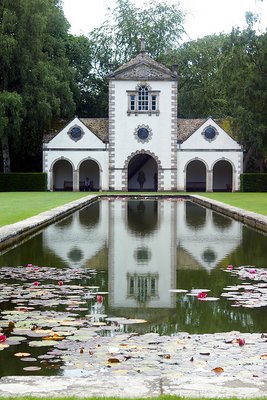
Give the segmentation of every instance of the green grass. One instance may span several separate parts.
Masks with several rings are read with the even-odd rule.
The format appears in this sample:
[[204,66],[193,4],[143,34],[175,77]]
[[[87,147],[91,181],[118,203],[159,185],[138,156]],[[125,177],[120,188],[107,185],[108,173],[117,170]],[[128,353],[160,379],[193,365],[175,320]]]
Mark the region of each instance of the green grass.
[[230,205],[243,209],[265,215],[267,215],[267,192],[248,192],[244,193],[238,192],[229,193],[223,192],[221,193],[198,193],[202,196],[211,199],[217,200]]
[[[38,214],[56,207],[70,202],[93,193],[89,192],[0,192],[0,226],[8,225]],[[267,216],[267,193],[197,193],[200,195],[207,198],[213,199],[244,209],[262,214]],[[157,193],[157,195],[168,195],[181,194],[185,195],[190,193]],[[155,195],[155,193],[143,193],[141,195]],[[115,193],[107,192],[106,195],[119,194]],[[141,194],[138,192],[130,194],[134,195]],[[130,193],[120,193],[125,195]]]
[[25,219],[56,207],[70,202],[90,194],[87,192],[19,192],[0,192],[0,226],[11,224]]

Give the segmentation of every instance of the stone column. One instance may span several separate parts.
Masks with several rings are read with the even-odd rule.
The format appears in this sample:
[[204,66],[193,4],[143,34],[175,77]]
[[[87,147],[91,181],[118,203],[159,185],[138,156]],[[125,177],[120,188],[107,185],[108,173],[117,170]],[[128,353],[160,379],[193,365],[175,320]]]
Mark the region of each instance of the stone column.
[[54,184],[53,181],[53,169],[49,171],[49,185],[48,190],[52,191],[54,190],[53,185]]
[[212,192],[213,190],[213,171],[211,170],[207,170],[206,179],[206,192]]
[[73,190],[74,192],[78,192],[79,190],[79,172],[78,170],[74,170],[73,173]]

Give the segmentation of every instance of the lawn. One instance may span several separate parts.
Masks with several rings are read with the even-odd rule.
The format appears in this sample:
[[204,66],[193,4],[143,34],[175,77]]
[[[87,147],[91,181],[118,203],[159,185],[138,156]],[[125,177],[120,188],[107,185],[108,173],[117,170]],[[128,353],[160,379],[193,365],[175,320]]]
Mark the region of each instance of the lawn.
[[89,194],[88,192],[0,192],[0,226],[11,224],[25,219],[56,207],[70,202],[76,200]]
[[265,215],[267,215],[267,192],[259,192],[255,193],[247,192],[246,193],[236,192],[231,193],[225,192],[217,193],[199,193],[201,196],[212,199],[217,200],[230,205],[244,209],[250,211]]
[[[75,200],[93,193],[85,192],[0,192],[0,226],[14,223],[48,210]],[[202,196],[208,198],[217,200],[234,206],[265,215],[267,215],[267,193],[230,193],[198,193]],[[184,192],[182,193],[169,193],[170,195],[177,194],[189,194]],[[111,195],[116,193],[105,193]],[[151,195],[151,193],[147,193],[147,195]],[[161,193],[166,195],[168,193]]]

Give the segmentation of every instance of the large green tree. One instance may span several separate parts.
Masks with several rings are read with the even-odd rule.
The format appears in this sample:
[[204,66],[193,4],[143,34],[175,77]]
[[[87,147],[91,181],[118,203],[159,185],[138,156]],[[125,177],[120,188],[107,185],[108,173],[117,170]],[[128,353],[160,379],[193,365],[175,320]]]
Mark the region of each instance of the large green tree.
[[180,117],[187,118],[204,118],[210,116],[218,118],[228,115],[229,110],[224,88],[221,82],[221,67],[223,56],[222,49],[227,36],[225,34],[207,36],[197,40],[183,43],[178,49],[171,50],[167,57],[169,64],[177,64],[179,75],[179,105],[178,112]]
[[224,60],[222,72],[222,77],[226,91],[232,118],[232,124],[234,129],[238,136],[239,141],[243,144],[245,150],[244,165],[244,170],[259,170],[263,172],[266,166],[267,152],[267,115],[266,111],[267,107],[267,33],[262,34],[258,34],[254,31],[251,23],[249,23],[248,28],[242,31],[234,28],[225,45],[224,52]]
[[[53,118],[71,114],[74,110],[71,87],[72,75],[65,49],[67,34],[69,25],[64,16],[59,0],[0,0],[0,99],[2,104],[0,110],[0,119],[5,123],[1,126],[0,135],[3,154],[4,172],[10,172],[10,164],[8,157],[11,137],[13,150],[18,155],[24,152],[26,156],[34,155],[41,150],[41,139],[44,130],[49,128]],[[19,140],[14,141],[14,137],[18,138],[19,131],[20,135]]]

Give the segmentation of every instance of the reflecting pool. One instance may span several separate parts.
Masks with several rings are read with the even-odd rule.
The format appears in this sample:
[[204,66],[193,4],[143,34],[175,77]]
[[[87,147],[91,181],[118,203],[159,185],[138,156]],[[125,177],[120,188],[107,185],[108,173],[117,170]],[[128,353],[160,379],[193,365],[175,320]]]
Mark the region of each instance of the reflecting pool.
[[[105,198],[44,229],[22,243],[0,254],[1,299],[0,304],[0,325],[7,337],[27,336],[0,353],[0,374],[22,374],[22,361],[12,364],[7,356],[19,352],[29,352],[29,337],[44,338],[41,332],[28,333],[38,327],[61,332],[71,325],[78,329],[75,323],[65,323],[78,319],[84,321],[83,328],[89,327],[93,317],[97,334],[103,337],[116,333],[116,326],[120,332],[134,332],[140,334],[151,332],[167,335],[174,335],[178,332],[201,333],[211,333],[237,330],[243,332],[267,332],[266,305],[263,301],[266,297],[267,283],[261,278],[255,283],[258,270],[264,271],[266,267],[267,236],[243,225],[239,222],[183,199],[148,199]],[[236,269],[242,266],[251,268],[247,277],[236,273]],[[37,344],[33,353],[42,359],[44,349]],[[19,326],[18,336],[8,324],[13,319]],[[40,320],[37,315],[40,311],[50,313],[49,318]],[[54,374],[56,369],[48,368],[44,373],[44,364],[41,373]],[[240,289],[244,294],[242,302],[238,298]],[[62,315],[62,319],[55,321],[55,314]],[[128,318],[128,323],[115,319]],[[254,281],[256,288],[250,284]]]

